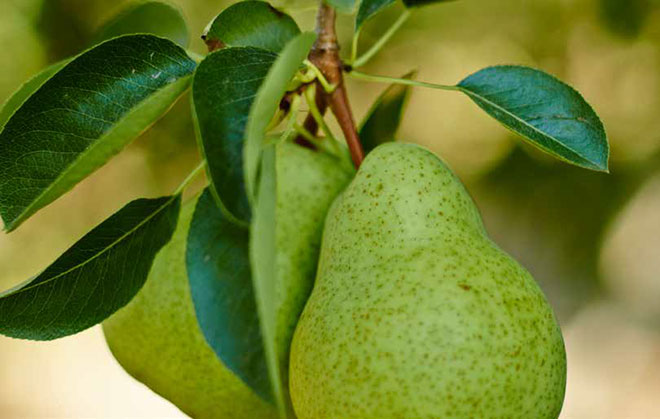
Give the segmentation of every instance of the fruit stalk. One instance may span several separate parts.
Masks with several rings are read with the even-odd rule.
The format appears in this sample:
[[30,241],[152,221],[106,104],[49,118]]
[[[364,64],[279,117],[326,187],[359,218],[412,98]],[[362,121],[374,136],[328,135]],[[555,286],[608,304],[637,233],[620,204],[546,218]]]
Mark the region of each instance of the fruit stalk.
[[325,93],[325,102],[330,108],[341,128],[348,145],[354,165],[358,168],[364,158],[364,152],[359,137],[348,99],[343,78],[343,65],[339,55],[339,47],[335,29],[336,11],[331,7],[321,0],[317,16],[317,39],[309,55],[309,59],[323,74],[329,83],[337,87],[330,93]]

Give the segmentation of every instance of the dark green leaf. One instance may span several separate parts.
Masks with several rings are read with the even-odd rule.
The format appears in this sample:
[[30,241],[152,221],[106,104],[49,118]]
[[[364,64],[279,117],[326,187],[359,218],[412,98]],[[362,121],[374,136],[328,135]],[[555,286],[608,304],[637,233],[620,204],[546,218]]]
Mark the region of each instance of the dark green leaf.
[[408,8],[419,7],[420,7],[437,3],[442,3],[455,1],[457,0],[403,0],[404,5]]
[[200,63],[194,77],[193,86],[193,106],[200,147],[205,155],[213,193],[225,214],[234,219],[245,221],[250,219],[251,212],[244,186],[243,160],[244,136],[249,112],[258,90],[277,56],[275,53],[255,47],[236,47],[219,50],[210,54]]
[[293,38],[300,33],[298,26],[290,16],[276,9],[266,2],[249,0],[237,3],[227,8],[215,18],[203,38],[211,50],[215,50],[226,47],[252,46],[278,52]]
[[0,294],[0,333],[11,337],[36,340],[50,340],[74,334],[101,322],[130,301],[144,284],[156,253],[170,240],[176,226],[180,207],[180,196],[153,199],[141,199],[131,202],[82,238],[37,277],[13,289]]
[[11,117],[0,134],[0,213],[7,229],[12,230],[30,216],[69,190],[77,183],[102,165],[161,116],[186,89],[195,66],[184,50],[167,40],[149,35],[133,35],[113,39],[91,49],[75,58],[32,94]]
[[519,66],[498,66],[484,69],[470,76],[459,83],[458,88],[465,93],[485,111],[509,129],[519,134],[541,149],[563,160],[593,170],[608,171],[609,147],[603,125],[595,112],[577,91],[554,77],[538,70]]
[[[395,135],[399,127],[407,101],[412,89],[410,85],[393,84],[382,93],[374,104],[363,122],[359,131],[359,135],[364,149],[367,153],[379,145],[388,142],[395,140]],[[414,78],[415,72],[411,72],[402,77],[406,79]]]
[[261,150],[263,146],[267,127],[276,112],[281,100],[285,94],[289,85],[308,54],[317,36],[309,31],[299,35],[287,44],[269,71],[259,90],[253,106],[250,111],[246,129],[245,142],[245,168],[247,193],[250,199],[254,196],[258,168]]
[[189,35],[186,22],[180,10],[172,5],[156,1],[147,1],[131,5],[101,27],[98,31],[94,43],[98,43],[121,35],[146,33],[156,35],[170,40],[185,48],[189,42]]
[[253,276],[253,281],[264,344],[266,361],[276,403],[280,412],[284,412],[286,408],[285,396],[280,377],[281,373],[279,365],[275,338],[276,330],[276,308],[278,282],[276,268],[276,182],[275,147],[271,145],[264,148],[261,161],[261,179],[259,183],[255,206],[255,221],[250,230],[250,259]]
[[206,340],[223,363],[264,399],[272,400],[270,382],[268,376],[250,269],[248,244],[249,238],[248,229],[233,223],[224,217],[210,192],[207,188],[201,196],[197,204],[188,236],[186,261],[196,315]]
[[395,3],[396,0],[362,0],[357,13],[355,27],[358,32],[363,24],[370,18],[381,11]]
[[0,111],[0,131],[18,108],[37,90],[50,78],[67,64],[71,60],[67,59],[54,64],[46,68],[26,82],[7,100]]
[[600,0],[600,14],[604,23],[610,30],[616,34],[626,38],[634,38],[638,36],[650,17],[653,11],[653,4],[654,0]]

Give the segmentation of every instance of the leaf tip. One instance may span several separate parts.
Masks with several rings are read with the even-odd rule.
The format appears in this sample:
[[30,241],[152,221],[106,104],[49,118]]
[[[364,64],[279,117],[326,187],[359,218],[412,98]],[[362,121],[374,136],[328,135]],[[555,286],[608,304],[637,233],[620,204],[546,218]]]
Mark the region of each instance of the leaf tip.
[[19,226],[22,221],[17,219],[9,220],[4,217],[0,217],[0,219],[2,222],[2,231],[7,234],[12,232]]

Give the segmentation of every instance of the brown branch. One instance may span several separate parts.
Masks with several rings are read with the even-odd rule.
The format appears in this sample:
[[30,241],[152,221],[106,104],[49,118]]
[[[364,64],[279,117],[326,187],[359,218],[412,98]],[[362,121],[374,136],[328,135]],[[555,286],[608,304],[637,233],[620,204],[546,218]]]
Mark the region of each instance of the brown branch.
[[[324,75],[328,82],[336,86],[335,90],[330,94],[325,94],[324,103],[328,105],[335,116],[346,139],[354,165],[358,168],[364,158],[364,152],[357,131],[348,99],[343,78],[343,65],[339,55],[339,49],[335,29],[336,12],[333,8],[321,1],[317,16],[317,39],[309,55],[309,59]],[[322,88],[317,90],[323,92]]]

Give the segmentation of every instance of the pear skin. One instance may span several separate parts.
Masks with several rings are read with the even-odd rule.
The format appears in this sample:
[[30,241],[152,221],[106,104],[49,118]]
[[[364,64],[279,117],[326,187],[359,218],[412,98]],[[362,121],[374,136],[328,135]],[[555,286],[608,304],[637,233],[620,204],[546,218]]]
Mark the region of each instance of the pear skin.
[[295,331],[290,357],[290,392],[298,419],[477,418],[557,418],[562,406],[566,380],[566,359],[562,336],[555,317],[540,288],[529,273],[488,238],[474,202],[451,170],[432,152],[413,144],[387,143],[369,153],[353,181],[332,205],[326,222],[316,283]]
[[196,200],[183,205],[178,225],[171,242],[158,253],[144,287],[131,302],[103,323],[103,328],[107,342],[114,356],[128,373],[174,404],[193,418],[226,419],[276,419],[277,415],[275,408],[261,399],[217,358],[215,353],[207,343],[198,325],[190,292],[185,262],[186,242]]
[[[278,360],[278,369],[286,394],[288,394],[288,366],[290,345],[297,322],[312,289],[315,278],[325,219],[329,208],[336,197],[348,184],[356,173],[346,155],[336,155],[320,150],[313,150],[288,141],[276,145],[275,154],[276,185],[275,222],[276,271],[275,300],[275,350]],[[252,245],[263,235],[256,226],[252,233]],[[256,212],[253,226],[263,225],[256,217],[260,217]]]

